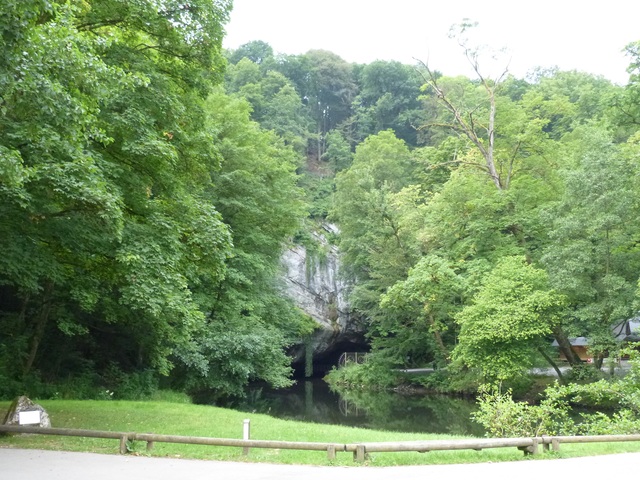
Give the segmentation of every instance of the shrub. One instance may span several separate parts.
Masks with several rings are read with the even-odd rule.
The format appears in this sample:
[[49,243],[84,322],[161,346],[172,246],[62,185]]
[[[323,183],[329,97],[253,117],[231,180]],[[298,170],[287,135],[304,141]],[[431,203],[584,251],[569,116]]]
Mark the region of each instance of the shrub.
[[147,399],[150,401],[155,401],[168,403],[172,403],[191,404],[192,400],[190,396],[183,392],[179,392],[171,390],[157,390]]
[[102,388],[99,392],[98,399],[105,399],[105,391],[108,397],[125,400],[138,400],[147,399],[158,390],[158,380],[154,371],[150,370],[145,370],[128,373],[124,372],[116,364],[111,364],[107,369],[103,377],[103,383],[106,388]]
[[569,417],[569,407],[565,400],[559,395],[549,395],[538,405],[533,405],[523,402],[515,402],[512,397],[511,389],[502,394],[498,386],[482,386],[478,399],[479,411],[472,413],[472,418],[484,427],[489,437],[523,437],[566,434],[573,430],[573,425]]
[[[553,384],[545,389],[544,398],[539,405],[531,405],[521,402],[514,402],[510,390],[502,394],[497,387],[485,387],[479,398],[479,411],[474,415],[474,419],[485,427],[489,434],[497,437],[566,434],[594,435],[609,434],[629,434],[640,433],[640,352],[628,347],[620,351],[620,355],[629,355],[631,368],[626,376],[609,380],[601,380],[587,384],[575,383],[564,385]],[[569,416],[571,404],[601,409],[599,411]]]
[[590,414],[581,414],[581,422],[577,425],[575,433],[579,435],[607,435],[630,434],[636,434],[640,433],[640,419],[629,410],[622,410],[609,416],[601,412]]
[[479,371],[466,369],[462,370],[454,370],[447,368],[435,370],[432,374],[419,377],[416,380],[420,385],[429,390],[436,393],[457,394],[472,395],[477,392],[481,377]]
[[332,387],[353,388],[380,390],[388,389],[397,386],[400,381],[400,377],[393,367],[385,362],[380,362],[374,360],[361,364],[351,363],[337,369],[334,367],[327,375],[325,379]]

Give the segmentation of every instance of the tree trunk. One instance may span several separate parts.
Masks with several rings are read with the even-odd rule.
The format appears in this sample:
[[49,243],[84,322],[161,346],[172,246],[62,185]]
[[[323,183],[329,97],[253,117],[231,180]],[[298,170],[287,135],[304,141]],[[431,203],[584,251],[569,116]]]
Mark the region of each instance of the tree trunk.
[[431,314],[427,316],[437,345],[445,362],[449,363],[448,358],[449,360],[449,352],[444,343],[440,332],[432,315]]
[[494,184],[498,190],[502,190],[503,188],[508,188],[508,184],[503,186],[499,175],[495,166],[494,155],[495,131],[495,117],[496,113],[495,96],[495,92],[487,86],[487,91],[490,97],[490,108],[488,134],[488,147],[484,156],[489,174]]
[[50,314],[52,307],[52,299],[54,286],[52,283],[48,283],[43,294],[43,300],[40,312],[35,322],[35,326],[31,341],[30,350],[23,368],[23,375],[25,376],[29,374],[35,361],[39,348],[41,342],[44,336],[45,330]]
[[552,358],[545,352],[543,348],[539,347],[538,350],[545,359],[552,367],[556,372],[559,380],[561,384],[565,384],[564,378],[560,369]]
[[601,370],[603,363],[604,359],[604,355],[602,354],[598,354],[594,360],[594,366],[597,370]]
[[571,366],[580,365],[582,362],[579,357],[575,352],[572,347],[568,338],[565,333],[560,326],[553,328],[553,334],[555,338],[558,343],[560,351],[565,355],[565,357]]

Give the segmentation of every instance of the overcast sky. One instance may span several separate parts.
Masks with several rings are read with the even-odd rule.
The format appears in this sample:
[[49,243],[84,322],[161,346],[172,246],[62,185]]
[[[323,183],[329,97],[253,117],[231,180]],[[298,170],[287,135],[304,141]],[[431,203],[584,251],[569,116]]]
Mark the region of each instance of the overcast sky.
[[474,34],[475,43],[488,45],[494,49],[507,48],[508,56],[500,60],[501,65],[509,63],[509,72],[522,79],[532,68],[557,66],[564,70],[576,69],[604,76],[622,85],[629,79],[626,71],[629,61],[621,51],[629,43],[640,39],[640,0],[526,0],[440,0],[234,0],[234,8],[223,45],[227,48],[234,48],[253,40],[261,40],[270,44],[277,53],[300,54],[312,49],[322,49],[334,52],[349,62],[369,63],[377,59],[394,60],[413,65],[416,58],[428,63],[430,67],[447,75],[473,75],[457,44],[448,38],[449,28],[467,18],[479,23]]

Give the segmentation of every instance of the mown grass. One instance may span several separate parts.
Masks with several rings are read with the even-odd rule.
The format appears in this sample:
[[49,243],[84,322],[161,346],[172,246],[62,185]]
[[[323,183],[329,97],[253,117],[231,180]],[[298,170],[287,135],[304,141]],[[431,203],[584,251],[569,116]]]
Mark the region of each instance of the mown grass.
[[[340,426],[298,422],[278,419],[259,414],[249,414],[227,409],[183,403],[177,396],[173,401],[89,401],[49,400],[38,402],[49,412],[53,427],[207,437],[242,438],[243,419],[251,418],[251,439],[343,443],[405,441],[465,437],[379,431]],[[151,453],[147,453],[143,442],[132,445],[132,454],[141,455],[251,462],[265,462],[289,464],[354,465],[351,453],[339,453],[335,461],[329,462],[325,452],[252,448],[248,456],[243,456],[240,448],[157,443]],[[371,454],[365,464],[380,466],[513,461],[524,459],[523,453],[514,448],[502,448],[477,451],[383,453]],[[37,435],[0,436],[0,448],[27,448],[78,451],[112,454],[118,453],[120,443],[115,440]],[[572,445],[562,445],[560,453],[546,453],[535,458],[545,458],[579,456],[640,451],[640,442]],[[0,418],[3,418],[11,402],[0,402]]]

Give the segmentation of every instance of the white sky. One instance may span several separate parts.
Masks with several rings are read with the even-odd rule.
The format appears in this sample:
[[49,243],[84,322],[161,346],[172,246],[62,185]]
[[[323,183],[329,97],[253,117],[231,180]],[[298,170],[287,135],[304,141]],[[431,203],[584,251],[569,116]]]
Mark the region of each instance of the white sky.
[[322,49],[334,52],[348,62],[369,63],[375,60],[396,60],[413,65],[416,58],[428,63],[430,67],[447,75],[473,75],[459,47],[448,35],[450,27],[466,18],[479,22],[476,32],[477,42],[497,49],[506,47],[509,53],[500,66],[509,62],[509,71],[517,77],[523,77],[535,66],[549,67],[556,66],[565,71],[574,69],[604,76],[622,85],[629,79],[626,71],[629,61],[621,51],[629,43],[640,39],[640,0],[439,0],[234,0],[234,5],[223,46],[233,49],[253,40],[261,40],[270,44],[277,53],[300,54],[312,49]]

